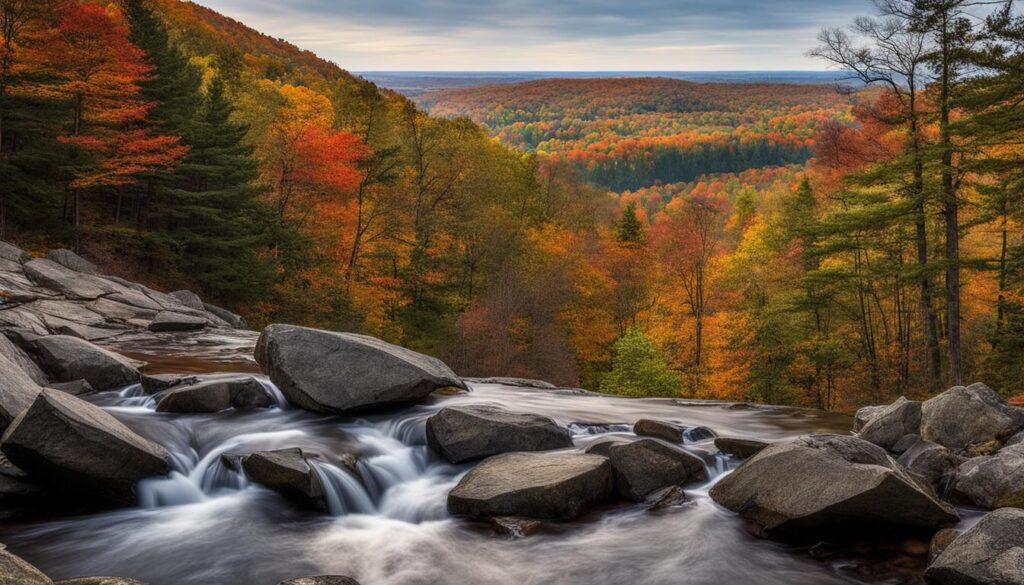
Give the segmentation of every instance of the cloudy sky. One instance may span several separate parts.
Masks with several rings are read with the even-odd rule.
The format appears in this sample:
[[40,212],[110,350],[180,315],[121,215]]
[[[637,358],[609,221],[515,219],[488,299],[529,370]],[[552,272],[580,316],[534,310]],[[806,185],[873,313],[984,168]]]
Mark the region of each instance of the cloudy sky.
[[196,0],[203,4],[271,35],[285,39],[356,71],[385,70],[753,70],[824,69],[824,65],[805,56],[821,26],[843,25],[857,15],[870,12],[868,0]]

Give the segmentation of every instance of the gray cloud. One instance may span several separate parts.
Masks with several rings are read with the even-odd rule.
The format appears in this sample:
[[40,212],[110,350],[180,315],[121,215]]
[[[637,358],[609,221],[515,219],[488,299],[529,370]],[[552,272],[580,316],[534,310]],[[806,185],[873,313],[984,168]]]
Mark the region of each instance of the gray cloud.
[[[431,67],[456,69],[489,68],[621,68],[627,56],[662,55],[649,65],[639,63],[630,69],[653,69],[679,62],[683,68],[727,69],[749,64],[749,68],[790,68],[803,63],[805,69],[815,65],[803,56],[819,27],[838,25],[871,10],[866,0],[397,0],[198,0],[202,3],[276,36],[281,36],[334,59],[354,69]],[[530,61],[547,53],[549,62],[530,66]],[[609,56],[617,63],[602,66]],[[695,60],[704,51],[706,63]],[[720,59],[719,68],[709,59]]]

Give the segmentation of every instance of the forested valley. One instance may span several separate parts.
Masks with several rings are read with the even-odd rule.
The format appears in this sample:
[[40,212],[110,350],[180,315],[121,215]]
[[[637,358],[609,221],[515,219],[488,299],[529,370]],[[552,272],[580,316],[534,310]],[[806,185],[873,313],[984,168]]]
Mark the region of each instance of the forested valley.
[[897,396],[925,397],[960,382],[983,381],[1009,397],[1024,392],[1024,258],[1021,137],[1024,126],[1024,20],[1001,4],[980,16],[961,1],[887,2],[848,29],[822,31],[817,57],[851,73],[849,86],[702,84],[663,79],[550,80],[428,93],[412,102],[300,50],[194,4],[168,0],[0,0],[0,237],[31,251],[67,246],[98,262],[106,272],[169,289],[190,288],[260,324],[286,322],[368,334],[445,359],[461,374],[523,376],[617,394],[717,398],[850,410],[863,403],[887,403]]

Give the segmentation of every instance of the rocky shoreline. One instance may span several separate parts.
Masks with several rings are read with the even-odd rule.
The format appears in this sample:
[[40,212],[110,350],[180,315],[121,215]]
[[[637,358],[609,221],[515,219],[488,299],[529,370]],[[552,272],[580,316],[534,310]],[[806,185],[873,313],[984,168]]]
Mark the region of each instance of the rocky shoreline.
[[[632,425],[633,434],[595,441],[584,451],[574,449],[571,431],[547,417],[496,406],[444,407],[426,420],[426,442],[433,454],[449,462],[474,465],[448,493],[447,510],[456,517],[488,522],[506,535],[526,536],[545,523],[557,523],[624,502],[642,503],[655,511],[687,503],[686,486],[709,479],[705,461],[682,447],[689,442],[709,442],[719,452],[745,461],[710,488],[711,499],[741,517],[756,536],[790,542],[854,535],[901,534],[931,540],[929,565],[923,577],[929,585],[957,585],[963,583],[1024,584],[1024,412],[981,383],[949,390],[923,403],[902,398],[890,405],[867,407],[856,413],[853,435],[813,435],[776,443],[717,436],[712,428],[682,426],[672,421],[643,419]],[[0,423],[1,430],[0,507],[8,518],[58,500],[84,506],[135,506],[139,481],[169,474],[174,466],[169,453],[80,396],[136,384],[156,401],[156,410],[167,415],[265,409],[286,401],[292,407],[328,414],[386,412],[419,402],[438,390],[465,391],[468,384],[439,360],[370,337],[275,324],[261,332],[254,356],[281,396],[248,375],[147,375],[144,365],[96,345],[129,334],[244,328],[244,320],[185,291],[168,294],[100,274],[90,263],[68,251],[56,251],[45,259],[33,259],[7,243],[0,246]],[[327,511],[326,491],[313,454],[296,447],[221,456],[226,464],[297,505],[313,511]],[[0,583],[53,583],[47,577],[10,553],[0,550]],[[993,510],[962,534],[952,529],[960,518],[956,505]],[[284,581],[293,585],[354,584],[347,576],[320,576]],[[139,583],[128,579],[93,577],[58,583],[117,585]],[[358,452],[337,454],[359,481]],[[524,380],[517,384],[542,391],[554,391],[543,382]]]

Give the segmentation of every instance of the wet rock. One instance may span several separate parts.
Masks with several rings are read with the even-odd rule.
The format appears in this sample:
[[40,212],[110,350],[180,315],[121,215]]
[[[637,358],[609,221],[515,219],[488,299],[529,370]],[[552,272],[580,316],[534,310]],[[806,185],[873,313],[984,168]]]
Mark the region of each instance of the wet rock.
[[635,434],[643,436],[647,436],[659,438],[674,443],[683,443],[685,428],[677,424],[666,421],[647,419],[640,419],[634,425],[633,429]]
[[695,443],[714,439],[718,436],[712,429],[702,426],[697,426],[699,427],[686,428],[683,434],[685,441]]
[[152,394],[174,387],[196,384],[201,381],[200,376],[175,374],[143,374],[141,378],[141,384],[144,391],[148,394]]
[[995,455],[979,457],[965,461],[956,470],[954,489],[957,494],[966,498],[976,505],[989,509],[1008,507],[1024,508],[1024,443],[1002,449]]
[[247,330],[251,328],[246,319],[237,314],[215,305],[204,303],[203,306],[204,310],[228,323],[233,328]]
[[287,325],[271,325],[261,333],[256,350],[256,359],[292,405],[319,412],[342,412],[414,402],[420,400],[439,388],[450,387],[466,388],[464,383],[440,360],[367,336],[348,333],[338,333]]
[[48,378],[42,370],[23,349],[14,344],[6,335],[0,335],[0,355],[6,358],[20,369],[24,373],[38,385],[43,385],[48,382]]
[[232,407],[240,410],[266,408],[273,406],[273,400],[263,386],[254,378],[249,376],[218,378],[195,384],[171,388],[161,397],[156,410],[160,412],[191,413],[205,413],[218,412]]
[[180,290],[168,293],[168,295],[174,298],[185,306],[198,311],[204,311],[206,310],[202,299],[197,295],[191,291],[187,290]]
[[608,501],[612,493],[613,483],[611,462],[603,456],[573,453],[508,453],[487,459],[469,472],[449,494],[447,505],[450,513],[477,518],[500,516],[513,516],[533,518],[568,519],[578,516],[592,506]]
[[937,557],[958,537],[962,534],[962,531],[952,528],[946,528],[935,533],[930,541],[928,555],[928,565],[932,564]]
[[490,518],[490,523],[495,532],[509,536],[513,538],[522,538],[538,532],[544,524],[540,521],[535,519],[504,516]]
[[280,582],[276,585],[360,585],[357,581],[347,576],[325,575],[313,576],[301,577]]
[[907,435],[917,435],[920,431],[922,406],[920,402],[907,400],[904,396],[895,401],[895,402],[876,413],[863,425],[858,434],[860,438],[875,444],[887,450],[891,450],[901,438]]
[[13,362],[0,355],[0,379],[0,431],[7,428],[17,417],[31,406],[40,392],[41,388]]
[[160,311],[153,319],[149,325],[148,330],[155,332],[196,331],[206,328],[208,324],[208,320],[202,317],[184,314],[171,311]]
[[132,579],[120,577],[100,576],[82,577],[57,581],[55,585],[146,585],[145,583]]
[[1024,428],[1024,410],[1007,405],[1003,398],[983,384],[978,383],[967,387],[960,386],[954,387],[924,402],[922,408],[921,437],[954,450],[962,450],[971,445],[996,440],[1005,440]]
[[19,557],[12,554],[6,550],[0,549],[0,585],[53,585],[53,581],[37,569]]
[[710,494],[715,501],[761,527],[767,535],[786,537],[830,532],[854,528],[885,527],[911,531],[933,531],[957,522],[958,517],[954,509],[936,498],[930,489],[921,486],[879,447],[855,437],[835,435],[815,435],[784,443],[771,444],[712,487]]
[[169,455],[162,447],[136,434],[101,408],[59,391],[44,388],[29,408],[5,431],[0,448],[13,464],[26,471],[32,477],[59,489],[70,490],[74,493],[84,492],[101,499],[129,504],[136,503],[136,483],[145,478],[167,474],[170,470],[168,463]]
[[257,452],[242,458],[241,463],[244,472],[251,480],[277,492],[291,500],[320,511],[327,511],[328,508],[322,484],[301,449],[292,448],[278,450]]
[[854,422],[853,431],[858,432],[875,416],[887,408],[885,405],[874,405],[870,406],[866,406],[858,409],[854,416]]
[[913,443],[905,447],[897,462],[909,472],[925,481],[938,491],[942,492],[945,485],[957,466],[958,461],[951,451],[940,445],[925,440],[915,435],[909,435]]
[[93,275],[99,274],[99,270],[97,266],[70,250],[64,249],[56,249],[49,252],[48,259],[76,272]]
[[700,458],[680,448],[653,438],[649,438],[611,446],[608,456],[613,468],[616,492],[623,498],[635,501],[642,501],[653,492],[672,486],[694,481],[702,481],[707,479],[704,463]]
[[80,379],[75,381],[48,383],[46,387],[73,395],[74,396],[79,396],[87,394],[95,393],[95,389],[91,386],[87,380]]
[[1013,508],[1002,508],[986,515],[975,525],[950,543],[928,568],[925,574],[925,581],[930,585],[1024,585],[1024,510]]
[[512,412],[499,407],[484,405],[444,408],[426,421],[427,444],[448,461],[454,463],[461,463],[513,451],[542,451],[572,447],[573,443],[571,433],[546,416]]
[[691,501],[681,486],[673,486],[666,489],[656,492],[649,497],[647,501],[654,501],[648,509],[651,512],[660,512],[672,508],[683,506]]
[[720,452],[743,459],[751,457],[767,447],[769,443],[761,441],[749,439],[726,437],[720,437],[715,439],[715,446]]
[[103,391],[127,385],[140,379],[141,373],[129,360],[117,354],[100,348],[86,341],[68,336],[57,335],[38,338],[36,342],[42,367],[58,382],[65,382],[84,379],[97,391]]

